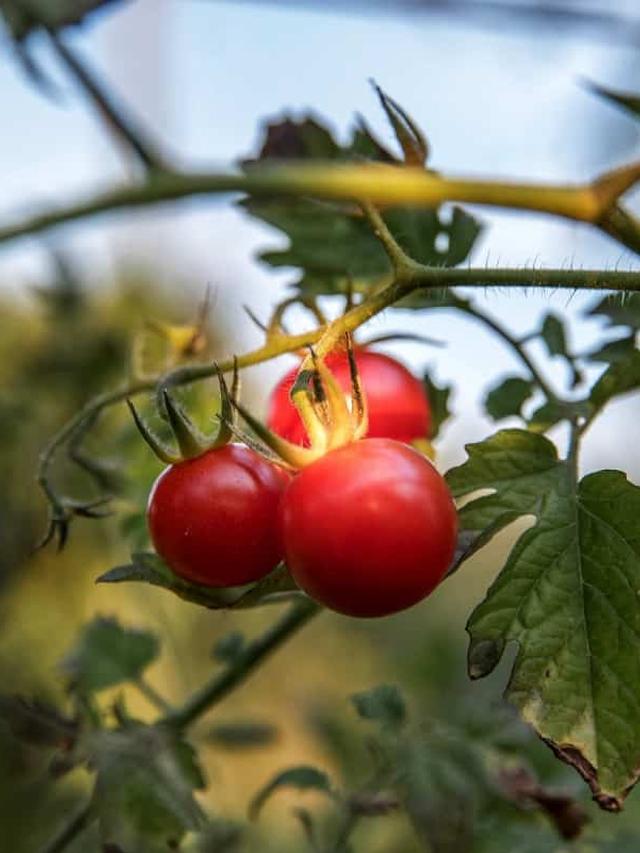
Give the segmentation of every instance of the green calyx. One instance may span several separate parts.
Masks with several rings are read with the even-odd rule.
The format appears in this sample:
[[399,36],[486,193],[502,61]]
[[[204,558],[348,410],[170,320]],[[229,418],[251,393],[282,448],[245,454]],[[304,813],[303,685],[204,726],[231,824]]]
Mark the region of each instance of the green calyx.
[[127,404],[140,434],[158,458],[165,463],[172,465],[200,456],[209,451],[226,445],[231,440],[233,433],[234,410],[233,399],[237,394],[239,385],[237,366],[234,366],[234,375],[231,395],[229,392],[222,372],[218,370],[221,395],[221,411],[219,417],[220,424],[217,434],[212,438],[207,437],[198,429],[185,411],[173,398],[165,388],[162,392],[161,398],[168,422],[178,448],[178,452],[159,438],[142,418],[131,401],[127,399]]

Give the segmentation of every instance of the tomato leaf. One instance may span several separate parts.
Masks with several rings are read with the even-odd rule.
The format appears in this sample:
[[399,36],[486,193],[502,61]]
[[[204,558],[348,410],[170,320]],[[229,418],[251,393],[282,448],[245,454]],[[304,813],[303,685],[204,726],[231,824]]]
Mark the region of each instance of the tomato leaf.
[[219,638],[214,647],[212,654],[217,661],[228,664],[233,663],[238,660],[245,650],[247,644],[246,637],[241,632],[233,631]]
[[609,341],[589,352],[585,356],[589,361],[596,362],[604,362],[608,364],[612,364],[627,359],[635,348],[635,334]]
[[384,684],[367,691],[355,694],[350,698],[357,712],[361,718],[377,722],[385,729],[397,730],[403,726],[406,721],[407,715],[406,705],[401,693],[397,687],[393,685]]
[[628,293],[626,294],[610,294],[602,298],[586,312],[587,316],[607,318],[609,327],[624,326],[634,329],[640,328],[640,293]]
[[486,411],[493,420],[499,420],[514,415],[521,416],[523,406],[535,391],[535,382],[518,376],[506,378],[488,392],[484,404]]
[[625,358],[613,362],[605,371],[593,387],[590,394],[590,401],[595,411],[599,411],[615,396],[635,390],[640,386],[640,351],[635,349]]
[[165,727],[134,724],[124,729],[96,731],[89,738],[90,764],[97,772],[92,805],[98,818],[102,843],[120,849],[153,853],[175,847],[186,831],[196,831],[204,825],[204,817],[193,796],[193,790],[204,788],[204,780],[191,746]]
[[98,617],[83,628],[77,643],[61,664],[63,670],[70,679],[73,686],[82,692],[98,691],[138,677],[155,659],[159,652],[159,640],[150,632],[124,628],[114,619]]
[[[302,272],[295,284],[306,292],[340,292],[346,290],[349,281],[374,282],[390,272],[388,258],[359,209],[353,205],[314,201],[310,199],[246,198],[239,203],[247,212],[285,233],[289,239],[289,248],[261,253],[260,258],[272,267],[298,267]],[[405,208],[387,209],[384,214],[388,227],[415,260],[441,266],[452,266],[466,259],[481,229],[474,218],[454,206],[451,218],[446,220],[437,210]],[[327,129],[314,118],[306,117],[296,122],[288,118],[266,126],[266,137],[258,156],[258,161],[280,158],[346,160],[361,159],[363,155],[386,161],[391,157],[362,124],[347,145],[340,146]],[[439,234],[447,246],[435,245]]]
[[545,315],[541,329],[540,335],[547,347],[549,354],[553,356],[567,356],[567,351],[566,334],[563,322],[554,314],[550,312]]
[[252,820],[256,819],[265,804],[274,792],[282,788],[294,788],[298,790],[315,790],[333,796],[333,790],[328,774],[312,766],[306,765],[301,765],[280,772],[255,795],[249,806],[249,815]]
[[503,569],[469,620],[469,671],[473,678],[486,676],[496,667],[508,642],[517,642],[518,650],[506,695],[523,717],[560,758],[575,768],[585,778],[601,808],[616,811],[637,779],[640,765],[640,610],[637,592],[640,587],[640,488],[630,483],[620,471],[601,471],[576,481],[571,464],[558,459],[555,447],[542,436],[520,430],[505,430],[478,444],[468,446],[469,460],[449,473],[448,481],[456,497],[468,496],[480,489],[491,489],[493,493],[473,499],[459,511],[464,529],[492,529],[493,534],[517,517],[533,516],[533,525],[518,538]]
[[132,563],[114,568],[99,577],[96,583],[145,582],[172,592],[184,600],[212,609],[245,608],[282,600],[283,594],[290,594],[299,591],[283,563],[262,580],[252,586],[217,588],[191,583],[175,575],[157,555],[151,552],[137,552],[132,555]]
[[451,415],[451,411],[449,407],[449,400],[453,386],[448,385],[440,386],[435,383],[429,374],[425,374],[423,380],[431,413],[431,431],[429,437],[432,440],[436,438],[440,432],[442,425],[448,420]]

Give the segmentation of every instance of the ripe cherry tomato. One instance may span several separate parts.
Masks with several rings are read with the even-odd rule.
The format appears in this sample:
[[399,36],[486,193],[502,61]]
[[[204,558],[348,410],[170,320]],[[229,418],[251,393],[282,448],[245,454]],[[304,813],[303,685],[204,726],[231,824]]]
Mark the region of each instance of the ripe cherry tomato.
[[214,587],[241,585],[260,579],[272,570],[282,558],[277,529],[277,512],[282,493],[290,478],[287,474],[245,446],[230,444],[166,468],[156,481],[150,495],[147,513],[151,538],[158,553],[176,574],[190,581]]
[[[430,407],[422,383],[395,359],[383,354],[360,348],[356,353],[356,360],[362,385],[367,398],[369,418],[368,437],[385,437],[408,443],[415,439],[428,437],[431,425]],[[272,431],[298,445],[308,444],[304,427],[296,409],[291,402],[289,394],[297,373],[297,368],[293,368],[274,388],[269,403],[267,423]],[[347,353],[339,352],[327,357],[326,362],[340,386],[349,394],[351,387],[351,378]]]
[[456,543],[457,515],[447,484],[431,463],[412,447],[389,439],[365,439],[330,452],[297,474],[285,492],[280,509],[280,526],[287,564],[298,585],[321,604],[341,613],[362,617],[384,616],[409,607],[427,596],[443,578],[453,558]]

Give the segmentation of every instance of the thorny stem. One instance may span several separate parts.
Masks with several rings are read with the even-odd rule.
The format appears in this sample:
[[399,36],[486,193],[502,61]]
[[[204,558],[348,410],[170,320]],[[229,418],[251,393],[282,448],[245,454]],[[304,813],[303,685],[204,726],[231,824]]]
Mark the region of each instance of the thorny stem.
[[236,660],[215,676],[199,690],[190,697],[182,707],[167,715],[162,722],[166,724],[182,729],[190,725],[221,700],[249,675],[263,660],[310,620],[316,613],[320,612],[320,607],[313,601],[305,598],[291,606],[279,620],[262,635],[247,645]]
[[57,32],[51,31],[49,37],[57,55],[88,96],[109,128],[119,137],[136,156],[147,170],[164,170],[166,166],[161,156],[144,136],[142,132],[114,101],[97,78]]
[[90,821],[91,817],[91,803],[87,803],[81,810],[76,813],[54,838],[41,849],[40,853],[62,853],[86,827]]
[[634,163],[604,175],[592,183],[584,185],[552,185],[468,179],[445,176],[419,168],[375,163],[357,164],[317,163],[255,166],[242,173],[206,173],[172,170],[150,173],[144,183],[118,187],[57,209],[51,209],[0,228],[0,242],[5,242],[102,213],[151,205],[195,196],[228,193],[247,193],[256,197],[278,195],[360,203],[364,201],[380,206],[436,207],[446,202],[461,202],[541,212],[591,224],[607,233],[621,244],[640,255],[640,222],[618,204],[618,199],[640,179],[640,163]]

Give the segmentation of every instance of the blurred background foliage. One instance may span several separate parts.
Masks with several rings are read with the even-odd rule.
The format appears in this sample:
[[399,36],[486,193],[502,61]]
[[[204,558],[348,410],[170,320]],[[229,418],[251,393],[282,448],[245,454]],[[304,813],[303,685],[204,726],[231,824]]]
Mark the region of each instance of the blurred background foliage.
[[[303,764],[326,770],[337,788],[353,792],[362,789],[376,760],[375,722],[359,721],[349,697],[384,682],[402,686],[416,740],[410,750],[415,783],[433,811],[379,813],[358,822],[345,850],[399,853],[429,849],[434,853],[579,850],[636,849],[640,816],[635,795],[620,817],[603,814],[590,804],[584,784],[508,713],[498,694],[504,671],[481,684],[466,680],[464,621],[474,603],[479,600],[513,533],[505,532],[480,561],[475,558],[416,609],[384,620],[360,621],[324,613],[191,731],[191,740],[199,749],[209,787],[198,795],[205,810],[223,822],[203,850],[287,851],[304,849],[311,813],[319,839],[335,836],[336,806],[320,791],[281,790],[266,803],[258,819],[246,825],[247,809],[255,793],[283,768]],[[149,670],[148,681],[170,702],[180,702],[218,666],[212,651],[223,637],[259,634],[280,610],[274,605],[240,613],[205,611],[146,585],[96,586],[93,581],[103,571],[127,557],[128,545],[144,540],[143,509],[148,488],[160,467],[133,430],[124,406],[116,407],[92,432],[88,445],[117,494],[114,517],[102,523],[78,520],[66,550],[31,553],[44,525],[44,508],[33,478],[38,452],[53,432],[92,394],[121,382],[125,374],[132,337],[148,319],[187,323],[194,318],[193,301],[161,294],[150,277],[126,271],[107,288],[84,290],[68,260],[52,254],[52,279],[32,288],[27,299],[0,301],[1,434],[0,555],[0,677],[4,692],[35,696],[65,706],[65,686],[59,664],[86,621],[97,614],[116,616],[124,625],[149,629],[160,638],[162,654]],[[88,795],[89,775],[79,768],[54,781],[58,768],[47,752],[15,739],[5,723],[0,723],[0,820],[3,848],[18,853],[37,851]],[[470,755],[490,756],[496,742],[516,769],[532,771],[542,782],[576,797],[591,820],[578,843],[561,839],[545,812],[518,803],[476,784]],[[101,706],[123,699],[135,718],[153,720],[155,710],[133,685],[102,692]],[[217,401],[213,384],[204,382],[188,399],[210,426]],[[64,486],[91,497],[91,480],[61,464],[55,474]],[[221,354],[228,344],[220,317],[209,333],[213,353]],[[90,830],[68,849],[90,853],[100,845]],[[259,407],[264,398],[249,382],[243,393]],[[446,827],[445,836],[434,834],[434,826]]]

